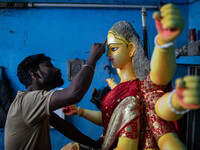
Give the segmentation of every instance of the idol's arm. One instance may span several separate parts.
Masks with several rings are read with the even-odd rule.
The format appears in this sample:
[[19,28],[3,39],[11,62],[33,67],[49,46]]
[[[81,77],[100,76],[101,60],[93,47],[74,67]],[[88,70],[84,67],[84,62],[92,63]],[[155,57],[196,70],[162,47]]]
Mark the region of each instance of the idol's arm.
[[176,80],[176,90],[173,92],[167,93],[161,97],[160,97],[155,106],[155,110],[158,115],[165,120],[170,121],[174,121],[182,117],[183,114],[187,112],[187,109],[199,109],[200,107],[200,92],[199,94],[200,88],[200,77],[198,76],[187,76],[182,79],[181,78]]
[[150,77],[153,83],[157,84],[158,85],[164,85],[168,84],[168,83],[172,78],[175,72],[176,68],[176,63],[174,51],[174,46],[170,46],[172,47],[165,49],[167,50],[163,50],[157,47],[154,48],[154,50],[151,61],[151,68]]
[[80,108],[80,116],[97,125],[102,126],[103,126],[102,115],[101,111],[96,111],[85,109]]
[[[176,68],[176,63],[174,49],[174,44],[173,44],[175,40],[179,35],[183,29],[184,27],[184,22],[185,24],[184,18],[178,8],[178,7],[172,4],[169,4],[165,5],[161,8],[160,13],[154,13],[154,16],[153,16],[156,20],[156,26],[158,31],[158,35],[156,39],[155,40],[155,46],[151,62],[151,68],[150,77],[152,81],[153,82],[158,85],[166,85],[171,80],[174,75]],[[166,120],[175,120],[179,119],[182,115],[172,112],[168,104],[168,101],[169,93],[168,93],[164,95],[156,102],[155,109],[157,114],[162,118]],[[158,141],[159,148],[163,150],[171,149],[174,150],[178,149],[182,150],[186,149],[185,145],[179,140],[178,136],[174,133],[167,133],[160,137]],[[173,104],[175,108],[181,111],[184,109],[179,105],[178,106],[176,95],[173,95],[171,101],[172,105]]]
[[[174,92],[168,93],[164,95],[160,98],[156,104],[155,109],[156,113],[162,118],[165,120],[169,121],[173,121],[179,119],[184,113],[188,112],[189,109],[196,109],[200,108],[200,92],[199,94],[200,88],[200,77],[198,76],[188,76],[181,79],[177,79],[176,82],[176,89]],[[159,138],[158,143],[159,147],[163,150],[168,149],[177,150],[175,149],[185,150],[186,148],[183,143],[179,140],[177,135],[174,133],[168,133],[166,134],[165,134]],[[169,102],[171,103],[169,106]]]
[[[186,148],[184,144],[179,140],[177,135],[173,133],[170,133],[163,135],[158,141],[159,148],[162,150],[178,150],[176,149],[182,150],[186,150]],[[138,143],[139,139],[138,138],[136,139],[132,139],[124,137],[120,137],[118,143],[117,148],[113,149],[116,150],[138,150]],[[147,149],[150,150],[156,150],[154,149]]]
[[160,13],[156,12],[153,16],[155,20],[156,24],[156,27],[158,31],[158,35],[156,39],[155,40],[155,46],[151,61],[151,68],[150,77],[153,82],[158,85],[166,85],[172,78],[175,72],[176,68],[176,62],[174,48],[174,44],[175,39],[179,36],[182,31],[184,27],[184,23],[185,23],[183,16],[177,6],[176,6],[172,4],[168,4],[164,6],[160,9]]
[[[156,113],[160,116],[159,117],[163,118],[165,120],[170,121],[174,121],[180,119],[183,115],[176,114],[170,110],[170,108],[168,104],[168,98],[170,93],[167,93],[160,98],[159,99],[156,103],[155,108]],[[181,111],[186,110],[182,107],[181,107],[177,98],[176,94],[173,94],[172,99],[172,105],[174,109],[178,111]]]
[[133,139],[125,137],[120,137],[118,141],[118,145],[117,146],[114,150],[138,150],[138,148],[139,138],[135,139]]
[[[173,43],[175,39],[176,39],[183,29],[184,21],[183,17],[177,6],[176,6],[172,4],[166,4],[160,9],[160,13],[156,12],[153,17],[155,18],[156,23],[156,27],[158,31],[158,36],[156,40],[155,39],[155,44],[158,43],[155,46],[151,62],[151,68],[150,77],[153,83],[157,84],[158,85],[166,85],[172,78],[175,72],[176,66],[176,62],[175,58],[174,47],[173,45],[162,48],[162,46],[171,43]],[[181,116],[176,114],[172,115],[173,112],[171,112],[167,104],[167,99],[169,94],[167,94],[163,96],[156,102],[155,109],[157,114],[162,118],[166,120],[170,120],[169,119],[168,117],[172,117],[170,119],[176,120],[180,118]],[[177,103],[176,98],[172,97],[172,103],[176,105]],[[183,109],[178,106],[174,106],[178,109]],[[158,46],[160,45],[161,47]]]
[[184,144],[180,141],[178,136],[174,133],[168,133],[166,134],[165,134],[159,138],[158,143],[160,149],[163,150],[170,150],[168,149],[173,150],[186,150],[186,148]]
[[[121,134],[121,133],[119,134],[119,138],[117,146],[114,150],[138,150],[139,138],[140,137],[139,134],[140,126],[139,121],[140,123],[139,119],[135,120],[132,122],[136,125],[133,129],[132,125],[128,125],[124,130],[126,133]],[[127,134],[132,134],[133,136],[132,138],[124,136]],[[128,133],[131,132],[133,133]],[[120,132],[122,132],[121,130]]]
[[[168,104],[168,100],[170,93],[168,93],[159,98],[159,99],[156,103],[155,108],[156,114],[160,117],[165,120],[170,121],[176,120],[182,117],[182,114],[179,114],[172,112]],[[174,150],[178,150],[176,149],[182,150],[186,150],[186,148],[185,146],[178,137],[176,133],[166,133],[168,134],[163,134],[158,140],[158,145],[161,150],[169,150],[167,149]],[[179,105],[179,102],[176,94],[173,94],[171,100],[173,107],[176,111],[183,112],[185,111],[185,109]]]

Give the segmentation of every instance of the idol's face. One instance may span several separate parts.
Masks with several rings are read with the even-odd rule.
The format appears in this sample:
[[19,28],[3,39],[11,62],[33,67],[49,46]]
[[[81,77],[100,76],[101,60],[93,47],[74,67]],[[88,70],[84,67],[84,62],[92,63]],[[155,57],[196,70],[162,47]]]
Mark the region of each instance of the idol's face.
[[121,68],[129,62],[130,62],[132,58],[130,57],[130,53],[128,49],[128,43],[126,41],[122,40],[119,38],[114,36],[114,34],[110,33],[108,33],[107,40],[108,51],[107,52],[107,58],[108,56],[110,60],[111,60],[113,68]]

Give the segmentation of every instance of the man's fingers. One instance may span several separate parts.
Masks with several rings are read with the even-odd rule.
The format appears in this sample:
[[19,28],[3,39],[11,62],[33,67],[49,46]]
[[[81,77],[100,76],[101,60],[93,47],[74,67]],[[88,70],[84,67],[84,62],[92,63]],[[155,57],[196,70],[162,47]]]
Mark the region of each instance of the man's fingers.
[[105,39],[104,44],[105,47],[107,43],[107,39]]
[[107,41],[107,40],[106,38],[103,44],[102,42],[103,46],[103,53],[105,53],[105,48]]

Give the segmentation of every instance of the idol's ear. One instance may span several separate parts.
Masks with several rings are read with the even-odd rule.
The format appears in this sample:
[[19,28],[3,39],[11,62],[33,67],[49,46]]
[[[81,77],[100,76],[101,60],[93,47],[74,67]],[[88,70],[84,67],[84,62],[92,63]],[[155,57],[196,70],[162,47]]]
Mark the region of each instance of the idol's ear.
[[132,58],[135,51],[135,45],[131,40],[131,42],[129,42],[128,46],[129,54],[130,58],[131,56]]

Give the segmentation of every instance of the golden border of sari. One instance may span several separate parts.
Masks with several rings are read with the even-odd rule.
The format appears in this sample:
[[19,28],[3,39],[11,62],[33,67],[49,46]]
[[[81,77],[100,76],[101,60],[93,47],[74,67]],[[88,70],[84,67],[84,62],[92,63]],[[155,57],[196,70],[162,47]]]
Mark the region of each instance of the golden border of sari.
[[103,150],[107,150],[111,147],[115,140],[117,133],[128,123],[132,120],[139,116],[140,114],[140,102],[139,98],[135,98],[134,96],[130,96],[125,98],[118,104],[118,105],[115,109],[113,113],[109,122],[107,130],[105,135],[103,144],[102,149]]

